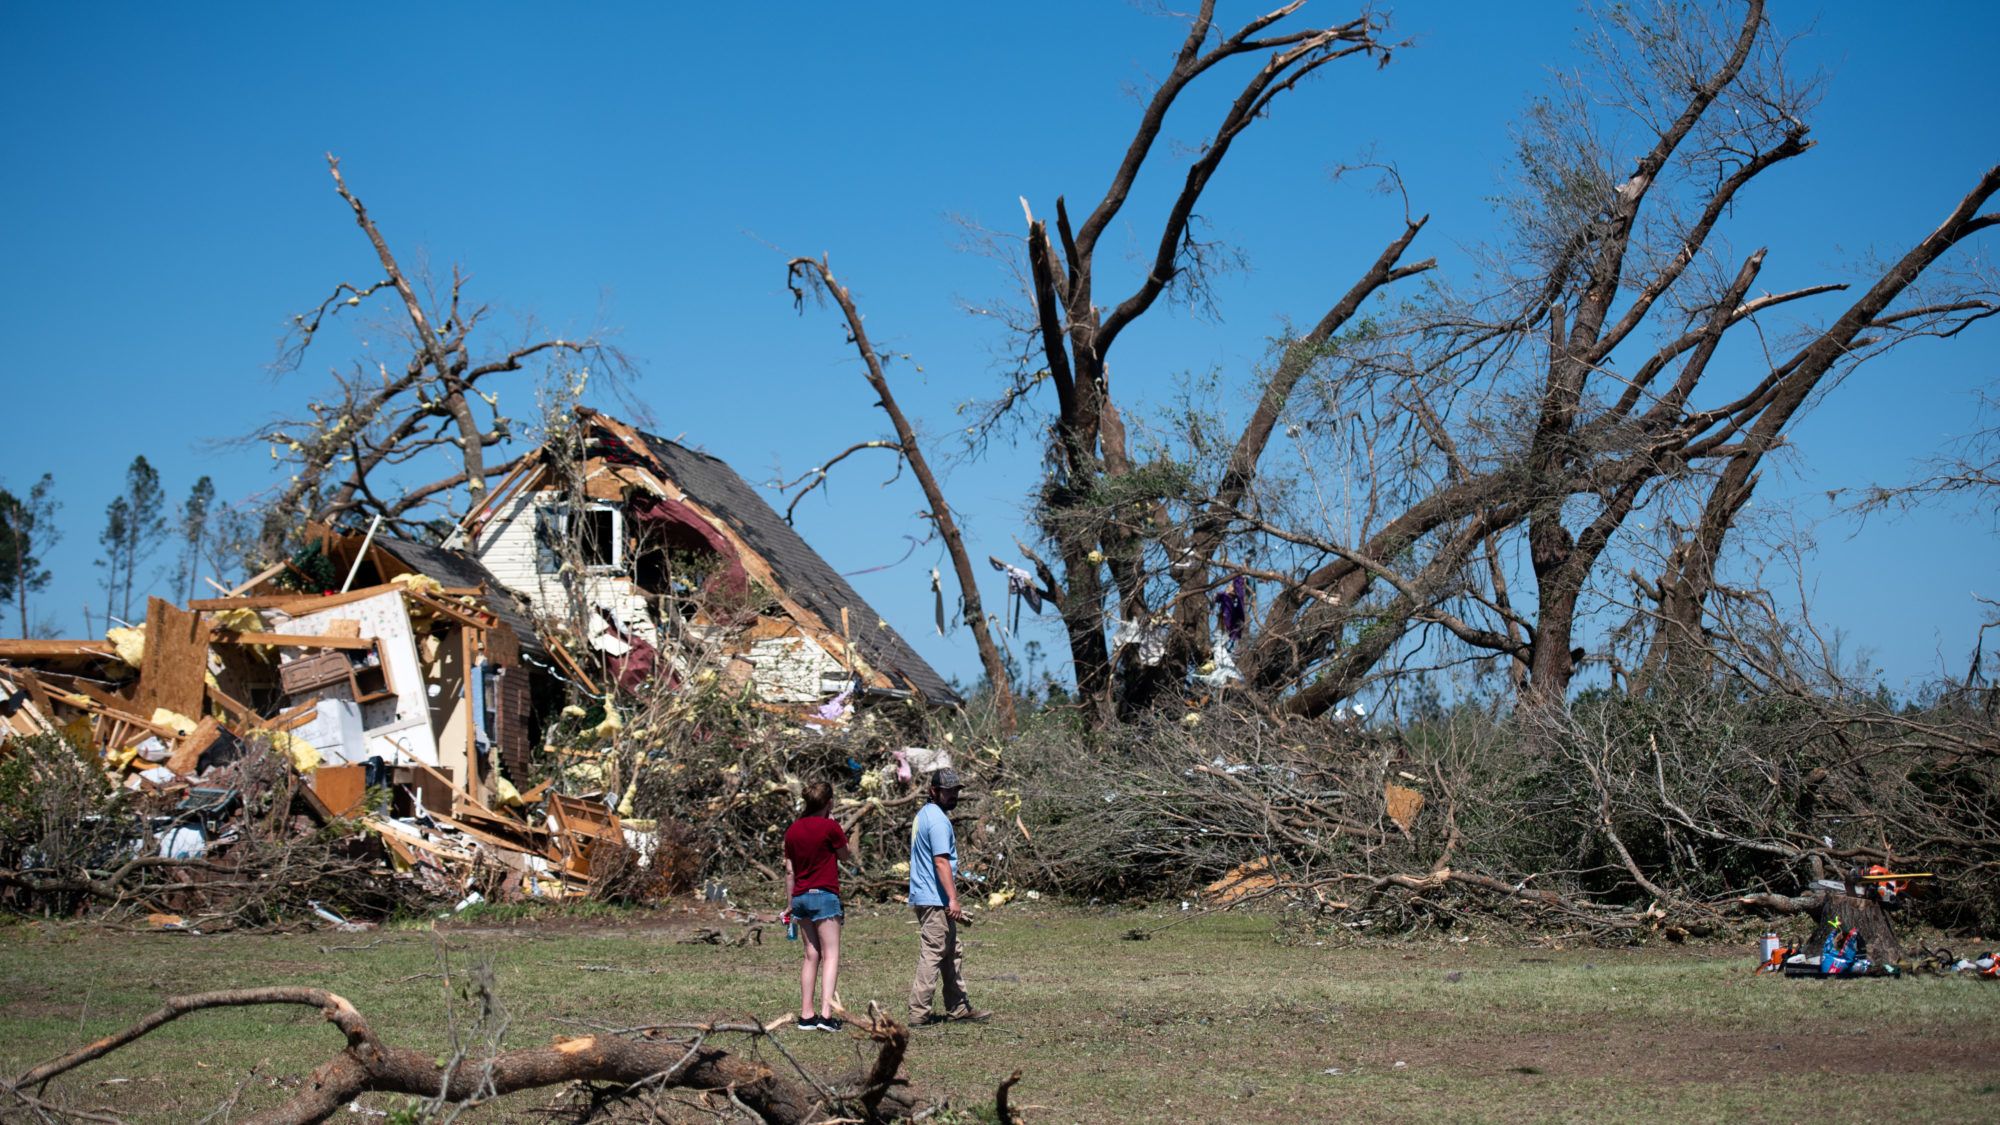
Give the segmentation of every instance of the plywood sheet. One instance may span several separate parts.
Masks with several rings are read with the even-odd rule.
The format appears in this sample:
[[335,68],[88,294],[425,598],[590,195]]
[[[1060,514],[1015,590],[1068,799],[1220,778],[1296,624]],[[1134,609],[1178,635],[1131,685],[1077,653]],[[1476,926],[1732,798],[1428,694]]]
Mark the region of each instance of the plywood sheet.
[[208,628],[199,613],[186,612],[159,598],[148,598],[144,663],[139,688],[139,713],[150,716],[156,708],[164,708],[180,715],[192,716],[200,712],[204,696],[208,654]]

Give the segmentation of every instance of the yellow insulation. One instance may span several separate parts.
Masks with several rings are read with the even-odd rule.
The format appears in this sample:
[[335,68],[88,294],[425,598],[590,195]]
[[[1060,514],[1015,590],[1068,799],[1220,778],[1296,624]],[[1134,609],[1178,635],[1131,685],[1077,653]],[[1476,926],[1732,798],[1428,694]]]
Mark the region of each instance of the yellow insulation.
[[191,733],[198,724],[195,720],[162,707],[155,710],[149,720],[153,726],[173,729],[179,737],[184,737]]
[[289,732],[266,731],[258,733],[272,748],[286,754],[295,770],[303,774],[316,770],[322,762],[322,756],[312,744]]
[[118,659],[135,668],[141,667],[144,659],[144,632],[142,627],[114,627],[106,632],[106,640],[113,645]]

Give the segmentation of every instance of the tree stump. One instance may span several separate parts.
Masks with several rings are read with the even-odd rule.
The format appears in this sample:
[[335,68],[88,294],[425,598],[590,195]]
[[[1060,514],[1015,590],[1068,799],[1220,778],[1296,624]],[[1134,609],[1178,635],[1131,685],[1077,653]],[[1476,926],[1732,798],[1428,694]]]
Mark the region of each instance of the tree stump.
[[1835,918],[1842,929],[1855,928],[1863,940],[1866,958],[1878,964],[1902,962],[1905,955],[1881,903],[1874,898],[1827,891],[1807,910],[1816,922],[1812,935],[1803,951],[1809,956],[1818,955]]

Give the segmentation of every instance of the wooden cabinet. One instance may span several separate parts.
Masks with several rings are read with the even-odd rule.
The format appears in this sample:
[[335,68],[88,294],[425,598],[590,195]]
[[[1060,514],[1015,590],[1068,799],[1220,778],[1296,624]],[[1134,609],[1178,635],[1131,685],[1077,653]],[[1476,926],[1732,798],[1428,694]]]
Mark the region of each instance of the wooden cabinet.
[[346,684],[355,703],[366,703],[394,696],[395,692],[380,640],[376,639],[362,648],[345,648],[315,653],[281,664],[278,670],[282,687],[286,695],[293,698],[320,691],[336,684]]

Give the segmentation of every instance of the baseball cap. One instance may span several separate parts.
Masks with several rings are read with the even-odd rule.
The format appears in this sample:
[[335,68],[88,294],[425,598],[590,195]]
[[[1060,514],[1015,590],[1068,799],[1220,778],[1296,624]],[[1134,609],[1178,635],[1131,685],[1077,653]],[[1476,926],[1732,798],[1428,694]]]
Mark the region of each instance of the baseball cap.
[[942,768],[935,771],[931,776],[931,787],[938,789],[960,789],[962,786],[958,775],[953,768]]

